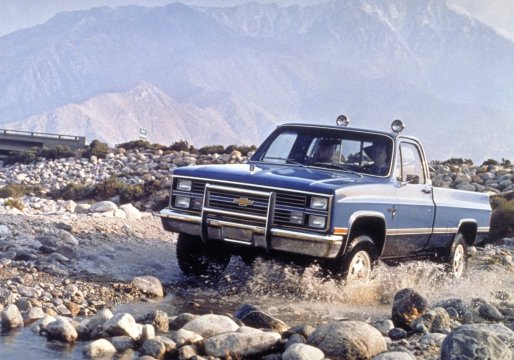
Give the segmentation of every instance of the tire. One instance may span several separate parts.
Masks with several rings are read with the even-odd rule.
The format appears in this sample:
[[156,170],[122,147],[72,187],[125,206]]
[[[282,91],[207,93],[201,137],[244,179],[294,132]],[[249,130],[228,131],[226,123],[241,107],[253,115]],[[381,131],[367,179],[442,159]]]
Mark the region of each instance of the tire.
[[188,276],[200,276],[217,277],[224,271],[228,264],[231,256],[223,248],[206,245],[201,239],[200,237],[181,233],[178,237],[176,249],[176,255],[178,262],[178,264],[183,273]]
[[464,237],[461,233],[457,233],[450,249],[446,253],[443,258],[445,265],[445,269],[448,274],[453,278],[458,279],[464,277],[467,270],[468,254],[467,244]]
[[359,280],[370,280],[373,265],[377,258],[378,253],[375,245],[370,237],[366,235],[361,235],[352,240],[350,244],[351,251],[343,257],[340,270],[342,278],[348,282],[351,282]]

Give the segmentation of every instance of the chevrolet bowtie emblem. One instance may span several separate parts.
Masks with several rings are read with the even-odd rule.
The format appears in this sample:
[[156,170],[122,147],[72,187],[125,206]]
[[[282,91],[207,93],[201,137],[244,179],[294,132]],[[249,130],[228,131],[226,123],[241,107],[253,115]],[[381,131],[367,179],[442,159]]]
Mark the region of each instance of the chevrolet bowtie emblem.
[[251,200],[247,199],[249,198],[241,197],[243,198],[237,198],[233,200],[233,203],[237,204],[240,206],[244,207],[253,205],[255,201]]

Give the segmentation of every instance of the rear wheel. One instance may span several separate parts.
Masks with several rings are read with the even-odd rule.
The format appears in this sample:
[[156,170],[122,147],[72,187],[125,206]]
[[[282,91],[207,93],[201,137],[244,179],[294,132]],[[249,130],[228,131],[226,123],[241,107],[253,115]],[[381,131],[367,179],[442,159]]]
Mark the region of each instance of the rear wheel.
[[226,268],[230,260],[230,254],[225,251],[224,247],[220,246],[215,247],[204,243],[200,237],[181,233],[178,237],[176,252],[178,263],[180,268],[185,275],[192,276],[204,276],[215,277],[220,275]]
[[371,238],[366,235],[362,235],[355,238],[350,244],[351,251],[343,257],[340,269],[340,273],[344,279],[350,282],[361,280],[366,280],[370,279],[373,266],[373,264],[377,258],[377,250]]
[[447,252],[443,258],[445,265],[446,270],[452,278],[461,278],[465,275],[467,268],[468,255],[467,244],[463,235],[461,233],[457,234],[451,247]]

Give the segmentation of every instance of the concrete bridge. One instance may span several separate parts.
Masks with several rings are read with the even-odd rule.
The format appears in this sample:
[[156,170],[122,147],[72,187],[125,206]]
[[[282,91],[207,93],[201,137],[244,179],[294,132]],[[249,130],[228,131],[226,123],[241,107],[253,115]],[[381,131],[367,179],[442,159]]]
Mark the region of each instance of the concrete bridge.
[[26,151],[33,147],[40,147],[53,148],[58,145],[66,145],[73,150],[79,149],[85,147],[85,137],[79,136],[56,134],[14,130],[0,129],[0,156],[3,157],[7,156],[12,151]]

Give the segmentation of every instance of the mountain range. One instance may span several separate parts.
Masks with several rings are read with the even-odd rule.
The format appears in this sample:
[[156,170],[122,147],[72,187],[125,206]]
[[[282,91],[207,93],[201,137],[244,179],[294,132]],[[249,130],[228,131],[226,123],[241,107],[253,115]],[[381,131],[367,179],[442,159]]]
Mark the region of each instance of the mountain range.
[[140,128],[147,128],[150,141],[168,145],[182,138],[198,147],[208,144],[258,144],[278,124],[286,122],[308,122],[332,124],[339,113],[349,116],[352,126],[387,130],[392,119],[401,118],[406,124],[406,133],[421,138],[430,159],[471,158],[477,162],[490,158],[514,158],[514,148],[511,144],[514,125],[514,43],[476,20],[454,11],[442,0],[334,0],[318,5],[281,7],[277,5],[252,3],[230,7],[196,7],[175,3],[160,7],[132,6],[60,13],[44,24],[0,37],[0,127],[81,135],[113,144],[137,139]]

